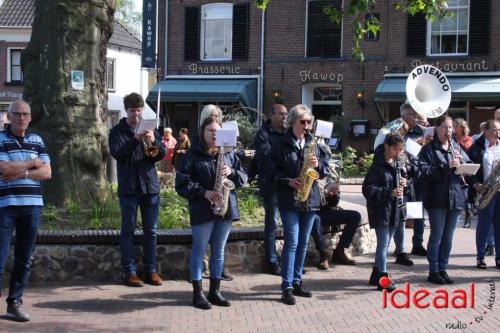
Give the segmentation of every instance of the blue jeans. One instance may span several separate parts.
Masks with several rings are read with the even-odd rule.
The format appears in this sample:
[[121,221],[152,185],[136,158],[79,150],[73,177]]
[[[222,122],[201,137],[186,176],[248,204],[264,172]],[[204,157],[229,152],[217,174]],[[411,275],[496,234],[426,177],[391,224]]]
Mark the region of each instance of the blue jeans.
[[430,225],[430,234],[427,247],[427,257],[429,264],[429,272],[433,273],[446,270],[448,264],[449,256],[451,252],[453,235],[461,212],[460,210],[436,209],[427,209],[428,213]]
[[500,242],[498,241],[500,238],[500,194],[496,193],[495,197],[491,201],[488,206],[483,209],[478,210],[478,221],[476,229],[476,238],[477,258],[484,258],[485,254],[485,249],[487,241],[489,241],[491,228],[493,225],[493,233],[494,237],[497,241],[495,243],[495,252],[496,258],[500,258]]
[[268,263],[275,263],[278,261],[278,257],[276,249],[276,232],[279,219],[279,214],[277,204],[277,197],[275,193],[267,195],[267,194],[263,196],[263,200],[265,215],[264,238],[265,258]]
[[281,218],[283,223],[284,235],[284,243],[281,258],[282,265],[281,270],[282,280],[281,289],[284,290],[292,288],[293,283],[299,283],[302,279],[302,272],[307,250],[308,241],[314,221],[315,212],[302,212],[284,211],[280,210]]
[[136,274],[137,270],[134,253],[134,233],[136,228],[137,216],[137,209],[140,208],[142,220],[143,231],[144,235],[143,240],[143,258],[142,258],[145,274],[156,272],[156,259],[157,255],[156,251],[157,239],[157,225],[159,210],[159,194],[141,194],[143,195],[125,196],[120,196],[119,199],[121,211],[121,228],[120,239],[121,261],[123,269],[125,275]]
[[406,222],[402,221],[395,227],[394,237],[395,247],[396,253],[401,253],[405,252],[404,250],[405,230],[405,223]]
[[487,240],[487,245],[493,247],[495,246],[494,228],[493,224],[492,223],[490,230],[489,231],[489,232]]
[[203,261],[208,244],[210,244],[210,258],[209,262],[210,278],[213,279],[220,279],[222,273],[224,261],[224,248],[231,229],[231,220],[218,220],[192,226],[192,247],[190,257],[190,264],[191,280],[197,281],[202,279]]
[[394,236],[396,230],[396,226],[376,226],[375,231],[377,240],[377,244],[375,256],[375,266],[379,272],[387,273],[387,251],[391,240]]
[[16,234],[14,249],[14,262],[10,278],[9,295],[7,299],[7,304],[15,300],[21,300],[25,288],[29,279],[31,260],[31,256],[34,249],[39,225],[42,206],[8,206],[0,208],[0,289],[3,281],[3,272],[8,256],[12,236],[14,229]]

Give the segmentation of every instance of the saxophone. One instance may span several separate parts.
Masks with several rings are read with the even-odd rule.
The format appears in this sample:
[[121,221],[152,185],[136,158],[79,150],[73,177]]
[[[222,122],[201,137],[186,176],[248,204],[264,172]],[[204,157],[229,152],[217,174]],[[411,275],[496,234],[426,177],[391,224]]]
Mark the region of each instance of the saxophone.
[[216,173],[216,178],[214,187],[214,191],[219,194],[219,198],[217,202],[213,202],[211,208],[214,215],[220,216],[224,216],[227,212],[229,195],[231,190],[235,189],[235,184],[225,176],[222,175],[221,170],[224,163],[223,159],[225,151],[224,147],[220,147],[220,149],[217,160]]
[[315,180],[319,179],[319,173],[314,169],[310,163],[311,158],[314,156],[317,144],[318,138],[314,137],[313,141],[309,145],[304,157],[304,162],[299,176],[302,185],[295,191],[294,198],[296,201],[303,202],[307,201],[310,191]]
[[477,193],[475,201],[475,206],[479,209],[484,209],[489,204],[496,194],[500,189],[500,161],[497,161],[496,165],[493,169],[491,173],[485,181],[484,184],[487,188],[483,193]]

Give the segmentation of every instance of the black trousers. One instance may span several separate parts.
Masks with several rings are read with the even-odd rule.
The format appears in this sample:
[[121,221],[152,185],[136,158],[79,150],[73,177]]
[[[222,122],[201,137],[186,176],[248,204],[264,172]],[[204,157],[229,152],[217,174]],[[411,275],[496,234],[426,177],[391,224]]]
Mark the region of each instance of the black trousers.
[[359,212],[352,210],[332,209],[328,209],[316,215],[311,234],[315,243],[315,248],[319,251],[326,251],[326,240],[323,231],[323,227],[340,226],[345,225],[339,241],[338,245],[344,248],[348,248],[351,243],[361,219],[361,216]]

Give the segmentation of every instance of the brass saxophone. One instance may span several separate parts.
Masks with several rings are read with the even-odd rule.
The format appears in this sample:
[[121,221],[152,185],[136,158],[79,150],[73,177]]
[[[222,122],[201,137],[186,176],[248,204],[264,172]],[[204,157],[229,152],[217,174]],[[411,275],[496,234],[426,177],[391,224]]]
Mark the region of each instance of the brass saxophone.
[[214,191],[219,194],[219,199],[215,202],[212,203],[212,211],[214,215],[220,216],[224,216],[227,212],[229,195],[231,190],[235,189],[235,184],[225,176],[222,175],[221,170],[224,164],[223,160],[225,151],[224,147],[220,147],[220,149],[217,160],[216,171],[216,178],[214,187]]
[[488,205],[500,189],[500,161],[497,161],[496,165],[493,169],[491,173],[485,181],[484,184],[487,188],[483,193],[477,193],[475,201],[475,206],[479,209],[483,209],[488,206]]
[[319,174],[312,166],[310,162],[312,157],[314,156],[317,144],[318,139],[319,138],[315,137],[308,147],[304,157],[304,161],[299,177],[301,181],[301,186],[295,191],[294,198],[296,201],[303,202],[307,201],[310,191],[315,180],[319,179]]

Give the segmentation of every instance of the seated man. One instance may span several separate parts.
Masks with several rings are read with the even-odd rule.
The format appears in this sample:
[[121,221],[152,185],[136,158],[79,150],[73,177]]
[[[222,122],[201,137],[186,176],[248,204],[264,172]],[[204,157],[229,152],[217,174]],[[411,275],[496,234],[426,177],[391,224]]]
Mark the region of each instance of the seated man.
[[347,256],[345,251],[350,245],[355,234],[357,228],[361,220],[361,216],[359,212],[352,210],[345,210],[337,207],[340,199],[339,183],[331,183],[323,188],[324,197],[321,208],[315,219],[311,234],[315,243],[315,247],[320,253],[320,260],[318,265],[318,269],[326,270],[329,268],[328,263],[328,258],[326,250],[326,240],[322,231],[322,227],[340,226],[345,225],[341,236],[332,256],[332,263],[344,265],[355,265],[355,261]]

